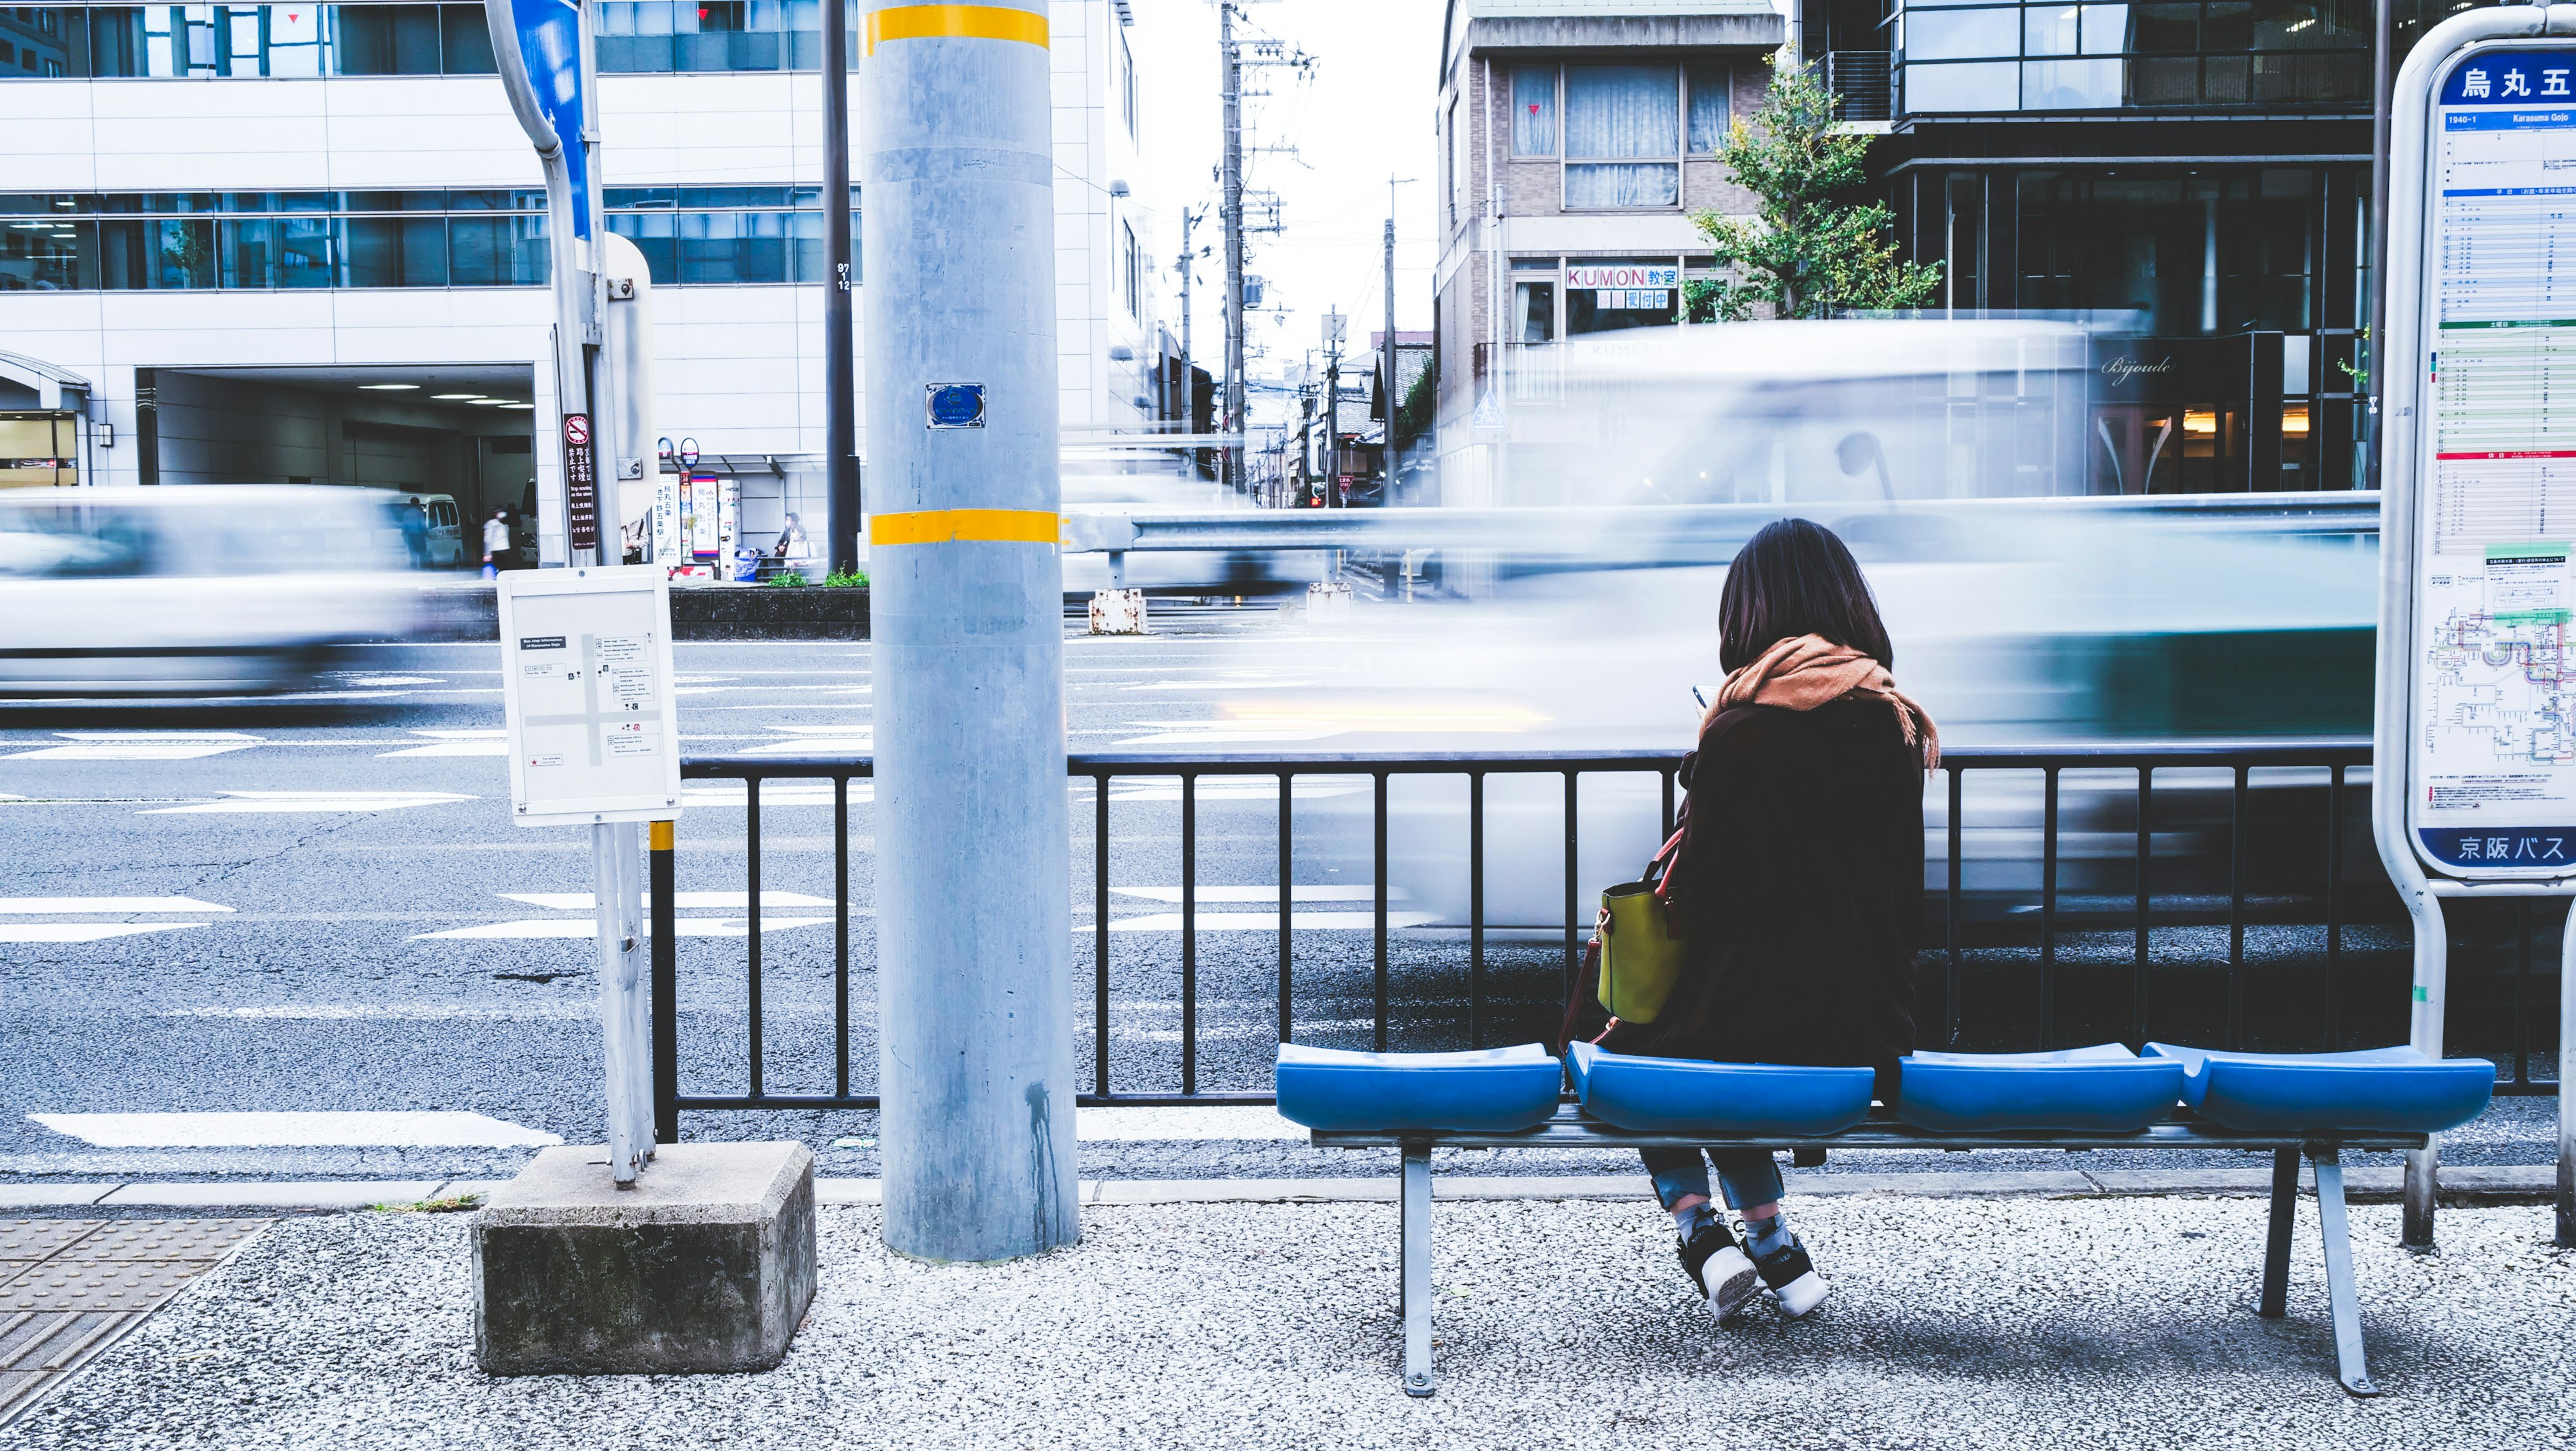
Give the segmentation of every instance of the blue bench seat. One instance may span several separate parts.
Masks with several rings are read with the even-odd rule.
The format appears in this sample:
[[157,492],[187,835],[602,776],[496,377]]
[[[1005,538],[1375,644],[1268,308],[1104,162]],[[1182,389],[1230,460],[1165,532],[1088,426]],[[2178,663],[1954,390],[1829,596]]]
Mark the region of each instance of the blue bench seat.
[[1330,1132],[1385,1131],[1513,1132],[1535,1128],[1556,1111],[1561,1085],[1561,1066],[1544,1045],[1535,1043],[1478,1051],[1381,1053],[1330,1049],[1283,1043],[1278,1048],[1275,1088],[1278,1113],[1313,1130]]
[[1860,1123],[1870,1111],[1875,1074],[1868,1068],[1728,1063],[1621,1054],[1578,1041],[1568,1051],[1568,1063],[1584,1113],[1617,1128],[1648,1132],[1817,1136],[1839,1133]]
[[2484,1111],[2493,1093],[2495,1068],[2483,1058],[2437,1059],[2405,1046],[2331,1053],[2275,1054],[2218,1051],[2150,1042],[2146,1053],[2183,1067],[2182,1098],[2201,1116],[2224,1127],[2245,1131],[2327,1134],[2373,1132],[2438,1133],[2468,1122]]
[[2142,1058],[2117,1043],[2039,1053],[1982,1054],[1918,1052],[1900,1060],[1901,1086],[1898,1118],[1919,1128],[1949,1132],[2045,1131],[2115,1133],[2140,1131],[2171,1114],[2184,1093],[2182,1065],[2167,1058]]

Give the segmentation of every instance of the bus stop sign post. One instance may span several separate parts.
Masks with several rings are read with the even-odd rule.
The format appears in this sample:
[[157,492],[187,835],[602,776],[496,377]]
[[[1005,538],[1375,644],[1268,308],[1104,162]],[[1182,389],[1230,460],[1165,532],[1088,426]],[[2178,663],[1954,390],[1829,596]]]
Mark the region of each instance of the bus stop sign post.
[[681,800],[668,579],[659,566],[631,566],[506,573],[497,590],[513,819],[522,826],[589,824],[591,830],[611,1179],[630,1188],[655,1149],[643,979],[642,862],[636,822],[677,820]]
[[[2373,781],[2373,837],[2416,927],[2410,1042],[2428,1056],[2442,1053],[2448,951],[2440,899],[2576,894],[2576,665],[2566,646],[2576,602],[2576,430],[2576,392],[2576,276],[2553,273],[2546,243],[2576,215],[2576,183],[2558,159],[2576,138],[2576,7],[2512,5],[2460,13],[2432,29],[2413,49],[2392,91],[2386,335],[2377,351],[2383,382],[2381,596]],[[2576,1247],[2576,911],[2561,947],[2556,1242]],[[2439,1145],[2407,1156],[2404,1241],[2431,1246]]]

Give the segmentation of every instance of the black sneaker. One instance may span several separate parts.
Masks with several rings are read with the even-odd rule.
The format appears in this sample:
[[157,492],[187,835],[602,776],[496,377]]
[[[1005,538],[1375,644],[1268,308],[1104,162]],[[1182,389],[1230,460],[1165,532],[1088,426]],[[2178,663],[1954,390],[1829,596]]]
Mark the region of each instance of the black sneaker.
[[1811,1259],[1794,1231],[1786,1231],[1782,1242],[1767,1253],[1751,1258],[1762,1282],[1771,1290],[1782,1313],[1792,1318],[1800,1317],[1810,1312],[1826,1297],[1828,1286],[1815,1271]]
[[1760,1284],[1756,1265],[1740,1247],[1722,1219],[1712,1215],[1702,1220],[1695,1234],[1677,1241],[1677,1252],[1683,1266],[1717,1320],[1724,1322],[1736,1316],[1754,1297]]

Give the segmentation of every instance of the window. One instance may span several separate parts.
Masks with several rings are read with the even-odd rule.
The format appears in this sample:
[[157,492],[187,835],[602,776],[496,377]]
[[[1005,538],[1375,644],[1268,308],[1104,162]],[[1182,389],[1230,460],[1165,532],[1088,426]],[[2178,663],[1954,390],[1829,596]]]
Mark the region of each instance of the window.
[[1565,206],[1572,210],[1672,207],[1679,204],[1679,158],[1682,146],[1677,68],[1667,65],[1582,64],[1565,67]]
[[1120,245],[1118,262],[1123,299],[1131,316],[1141,319],[1143,315],[1143,277],[1141,259],[1136,237],[1131,226],[1122,221],[1120,225]]
[[[2371,25],[2366,0],[2160,0],[2156,3],[2104,4],[2057,0],[2046,3],[1949,5],[1910,0],[1898,13],[1904,111],[1913,114],[2183,107],[2366,105]],[[2431,8],[2420,0],[2396,0],[2397,61],[2418,25],[2411,17],[2466,8],[2476,0],[2450,0]]]
[[1557,68],[1552,65],[1521,65],[1512,70],[1513,118],[1513,155],[1529,157],[1554,157],[1557,153]]
[[1515,280],[1515,304],[1512,316],[1517,333],[1513,340],[1524,345],[1546,344],[1555,338],[1555,282],[1551,280]]
[[[18,66],[0,66],[0,79],[28,76],[204,78],[491,74],[495,68],[482,6],[469,3],[428,4],[17,7],[38,33],[56,38],[41,51],[33,44],[17,47]],[[603,73],[811,70],[819,67],[819,0],[602,0],[596,62]],[[854,0],[845,0],[853,10],[849,26],[853,68],[862,24]]]
[[[543,285],[548,272],[543,192],[528,188],[337,192],[0,194],[0,291],[481,287]],[[826,279],[819,191],[814,188],[720,187],[716,188],[609,188],[607,228],[635,240],[658,284],[818,283]]]
[[1698,155],[1714,154],[1724,140],[1730,121],[1730,77],[1726,67],[1711,64],[1685,66],[1685,82],[1688,93],[1688,152]]
[[1135,69],[1130,47],[1123,29],[1113,32],[1115,54],[1112,81],[1117,95],[1123,122],[1131,140],[1140,137]]
[[1448,112],[1447,124],[1450,140],[1448,163],[1451,226],[1456,227],[1460,224],[1467,210],[1468,167],[1467,137],[1461,125],[1462,107],[1460,100],[1454,98]]

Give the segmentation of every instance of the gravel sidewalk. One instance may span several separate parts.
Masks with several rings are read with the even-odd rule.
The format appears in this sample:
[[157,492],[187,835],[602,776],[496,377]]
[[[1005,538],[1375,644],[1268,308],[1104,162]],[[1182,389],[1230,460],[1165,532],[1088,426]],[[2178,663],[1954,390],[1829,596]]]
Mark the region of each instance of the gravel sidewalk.
[[2288,1320],[2253,1316],[2264,1207],[2253,1199],[1852,1199],[1793,1201],[1791,1212],[1836,1290],[1816,1317],[1791,1325],[1762,1307],[1737,1329],[1712,1327],[1671,1261],[1668,1223],[1647,1204],[1459,1201],[1437,1208],[1441,1394],[1415,1401],[1398,1389],[1394,1207],[1374,1204],[1093,1207],[1082,1247],[1000,1267],[932,1267],[891,1257],[878,1243],[873,1208],[821,1210],[822,1293],[788,1360],[772,1373],[737,1377],[488,1380],[473,1369],[464,1218],[371,1214],[284,1220],[116,1346],[64,1392],[0,1434],[0,1448],[538,1448],[1067,1446],[1832,1447],[2576,1446],[2576,1254],[2550,1249],[2545,1208],[2446,1210],[2438,1256],[2400,1251],[2395,1207],[2357,1208],[2353,1233],[2373,1370],[2388,1395],[2356,1402],[2335,1385],[2312,1204],[2301,1216]]

